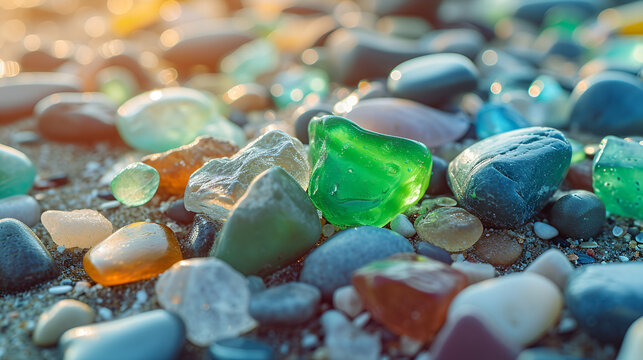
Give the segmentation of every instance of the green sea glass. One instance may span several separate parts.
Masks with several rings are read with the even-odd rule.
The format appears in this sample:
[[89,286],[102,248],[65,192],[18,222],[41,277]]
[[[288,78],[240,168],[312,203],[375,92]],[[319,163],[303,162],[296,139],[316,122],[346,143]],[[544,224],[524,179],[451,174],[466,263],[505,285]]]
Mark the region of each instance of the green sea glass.
[[137,162],[130,165],[117,174],[111,182],[111,187],[112,193],[117,200],[122,203],[129,206],[139,206],[148,202],[155,194],[158,188],[160,180],[160,176],[156,169],[146,164]]
[[14,195],[25,194],[31,187],[34,182],[36,174],[36,169],[28,157],[23,153],[11,147],[0,144],[0,199]]
[[325,116],[311,120],[309,125],[310,151],[311,162],[313,167],[308,190],[312,201],[330,223],[340,228],[366,225],[383,226],[420,199],[428,187],[432,164],[431,154],[425,145],[415,141],[376,133],[364,129],[344,118],[336,116]]
[[593,186],[594,192],[603,202],[607,210],[613,214],[639,219],[643,219],[643,141],[626,140],[613,136],[606,136],[601,143],[601,148],[594,160],[593,167]]

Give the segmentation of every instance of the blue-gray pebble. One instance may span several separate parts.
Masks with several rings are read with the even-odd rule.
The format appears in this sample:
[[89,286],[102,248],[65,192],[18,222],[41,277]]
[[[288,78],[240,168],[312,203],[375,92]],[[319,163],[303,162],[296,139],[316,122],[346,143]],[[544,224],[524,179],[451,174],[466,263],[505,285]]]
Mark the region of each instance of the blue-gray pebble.
[[75,328],[69,330],[63,334],[59,342],[59,347],[62,351],[64,360],[109,360],[113,359],[126,360],[152,359],[159,360],[171,360],[177,358],[185,341],[185,328],[181,319],[172,313],[165,310],[154,310],[112,321]]
[[209,350],[210,358],[213,360],[270,360],[274,359],[274,352],[270,346],[262,342],[252,339],[244,338],[238,337],[240,338],[230,338],[217,341],[210,346]]
[[330,298],[335,290],[342,286],[349,285],[351,274],[359,268],[373,261],[382,259],[394,254],[404,252],[413,252],[413,248],[404,237],[388,229],[366,226],[362,226],[344,230],[331,237],[323,244],[312,251],[305,260],[300,276],[300,281],[314,285],[320,289],[324,298]]
[[457,95],[476,90],[478,78],[478,71],[474,64],[465,56],[453,53],[435,54],[421,56],[401,63],[390,73],[387,84],[388,89],[393,96],[413,100],[431,106],[439,105],[451,99]]
[[589,265],[576,270],[569,279],[565,291],[565,298],[567,306],[580,326],[591,335],[599,340],[608,342],[619,343],[623,338],[629,326],[636,320],[643,315],[643,263],[636,262],[621,264]]
[[23,223],[16,219],[9,218],[0,220],[0,292],[25,289],[33,285],[49,279],[55,276],[57,272],[53,259],[48,251],[33,231]]
[[571,145],[561,132],[552,128],[532,127],[512,131],[489,137],[467,148],[449,164],[448,175],[449,185],[459,204],[488,225],[507,228],[521,226],[542,209],[563,180],[571,161]]
[[643,86],[643,82],[635,76],[621,72],[606,71],[592,76],[579,82],[570,98],[570,105],[571,111],[569,120],[571,129],[589,132],[600,136],[613,135],[625,136],[638,135],[643,135]]
[[452,264],[453,261],[451,257],[449,252],[435,245],[428,243],[424,241],[419,241],[416,245],[417,250],[417,254],[419,254],[435,260],[439,261],[448,265]]
[[567,193],[555,201],[551,208],[549,217],[551,225],[558,229],[560,233],[566,236],[585,239],[597,235],[600,231],[606,219],[606,209],[602,201],[594,193],[584,190],[575,190]]
[[294,325],[304,323],[311,319],[317,312],[321,298],[321,292],[314,286],[305,283],[297,282],[291,282],[273,287],[266,290],[253,294],[249,304],[249,312],[252,317],[260,323],[266,325]]

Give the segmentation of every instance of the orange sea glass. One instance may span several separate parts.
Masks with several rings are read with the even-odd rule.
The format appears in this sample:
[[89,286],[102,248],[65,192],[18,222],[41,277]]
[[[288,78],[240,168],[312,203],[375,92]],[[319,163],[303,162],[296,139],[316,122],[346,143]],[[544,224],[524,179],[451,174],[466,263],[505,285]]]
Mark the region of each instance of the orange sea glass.
[[123,284],[148,279],[163,272],[182,259],[181,251],[173,231],[164,225],[146,222],[137,222],[122,228],[92,248],[84,257],[83,264],[86,272],[93,280],[102,285],[107,286]]
[[237,146],[229,142],[212,138],[208,136],[204,136],[198,138],[191,143],[165,152],[149,155],[143,158],[142,162],[156,169],[160,176],[160,181],[157,193],[161,198],[167,198],[171,196],[176,196],[183,197],[190,175],[208,161],[215,158],[225,157],[229,157],[233,155],[239,150]]

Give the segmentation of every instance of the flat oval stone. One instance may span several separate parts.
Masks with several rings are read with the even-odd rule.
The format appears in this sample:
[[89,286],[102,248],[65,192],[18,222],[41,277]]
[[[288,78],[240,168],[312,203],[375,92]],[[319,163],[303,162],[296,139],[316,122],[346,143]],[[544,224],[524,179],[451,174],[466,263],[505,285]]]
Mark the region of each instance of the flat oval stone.
[[0,178],[2,181],[0,184],[0,199],[14,195],[25,194],[32,186],[35,180],[36,174],[36,168],[28,157],[23,153],[18,150],[8,146],[0,144]]
[[212,159],[192,174],[186,187],[184,200],[186,209],[199,213],[203,213],[216,220],[227,218],[229,212],[246,191],[256,176],[274,166],[279,166],[296,179],[303,189],[307,189],[310,169],[305,149],[301,142],[281,131],[276,130],[268,132],[247,145],[231,158],[222,158]]
[[76,92],[80,91],[80,81],[74,76],[62,73],[22,73],[13,77],[5,77],[0,79],[0,123],[7,123],[29,115],[32,113],[35,106],[40,100],[52,94],[62,92]]
[[290,282],[285,284],[273,287],[261,292],[255,294],[250,298],[249,309],[250,315],[261,324],[272,325],[293,325],[305,323],[311,319],[317,312],[321,299],[321,291],[316,287],[305,283],[297,282]]
[[527,272],[533,272],[545,277],[558,286],[561,291],[565,289],[566,284],[569,277],[572,273],[574,269],[567,257],[559,249],[549,249],[535,259],[525,270]]
[[641,181],[643,174],[643,143],[635,140],[618,138],[613,136],[607,136],[601,142],[599,153],[595,156],[593,164],[593,177],[592,181],[594,192],[602,201],[610,213],[637,219],[643,219],[643,190],[641,186]]
[[75,327],[91,324],[94,320],[96,315],[93,309],[86,304],[80,301],[72,299],[66,299],[58,302],[39,317],[33,333],[33,341],[36,346],[48,346],[55,345],[64,332]]
[[361,101],[350,111],[344,116],[365,129],[379,133],[415,140],[424,144],[432,150],[445,144],[459,139],[466,133],[470,126],[469,120],[462,114],[449,114],[409,100],[393,98],[376,98]]
[[423,241],[433,244],[450,252],[459,252],[468,249],[476,243],[482,234],[484,229],[482,224],[478,218],[463,209],[455,207],[441,207],[425,215],[418,217],[415,222],[415,227],[420,238]]
[[523,224],[541,210],[562,181],[571,161],[571,146],[562,133],[552,128],[534,127],[507,132],[487,138],[467,148],[450,163],[448,173],[449,184],[459,204],[476,216],[486,224],[498,227],[515,227]]
[[515,237],[507,233],[495,231],[483,234],[473,248],[473,253],[480,259],[495,266],[508,266],[516,262],[522,254],[524,245]]
[[[394,333],[407,336],[417,340],[424,341],[432,339],[445,322],[449,306],[454,297],[469,284],[465,275],[444,263],[413,254],[399,254],[388,259],[375,261],[355,271],[352,276],[352,282],[366,308],[378,322],[382,323]],[[405,255],[404,258],[395,258],[400,255]]]
[[455,319],[451,319],[442,329],[431,346],[430,350],[432,355],[431,359],[436,360],[467,359],[479,359],[516,360],[521,348],[509,342],[480,316],[474,311],[460,313]]
[[554,202],[550,210],[550,223],[564,235],[576,238],[581,238],[585,239],[597,235],[600,231],[606,219],[606,211],[605,206],[599,197],[588,191],[582,190],[574,190],[564,195]]
[[41,217],[41,221],[51,236],[52,240],[58,245],[64,246],[68,248],[78,247],[83,248],[90,248],[101,242],[112,234],[112,223],[100,213],[94,210],[88,209],[65,211],[51,210],[45,211]]
[[448,265],[453,263],[451,256],[447,251],[442,248],[424,241],[420,241],[416,243],[417,252],[418,254],[444,263]]
[[156,169],[146,164],[139,162],[135,162],[120,171],[111,181],[110,187],[115,198],[120,202],[129,206],[139,206],[144,204],[151,200],[158,188],[160,181],[160,176]]
[[114,139],[119,138],[115,123],[118,105],[102,93],[58,93],[49,96],[39,101],[35,108],[34,112],[38,120],[38,130],[45,137],[52,140],[66,142],[79,142],[83,143]]
[[326,42],[331,70],[329,74],[338,82],[348,85],[357,84],[360,80],[384,77],[396,66],[404,61],[430,53],[426,50],[420,49],[415,42],[396,38],[383,36],[378,33],[356,29],[340,29],[333,32],[328,38]]
[[59,342],[59,347],[64,356],[64,360],[82,360],[86,359],[101,360],[115,359],[130,360],[152,358],[159,360],[171,360],[177,358],[185,342],[185,328],[179,317],[165,310],[153,310],[117,320],[73,328],[64,333]]
[[0,291],[12,291],[24,289],[36,284],[52,278],[58,274],[53,259],[48,251],[33,231],[23,223],[17,220],[9,218],[0,220]]
[[232,209],[229,218],[224,224],[215,248],[211,250],[210,255],[224,260],[234,268],[246,275],[254,274],[263,275],[268,274],[295,261],[313,247],[321,235],[321,226],[316,209],[306,193],[292,176],[278,166],[273,167],[258,175],[249,186],[248,190]]
[[528,346],[537,340],[552,326],[556,323],[563,306],[563,301],[561,293],[555,285],[544,277],[531,273],[516,273],[484,281],[471,285],[462,291],[453,301],[449,309],[449,321],[462,313],[473,310],[478,315],[490,326],[500,333],[504,339],[515,346],[522,347]]
[[300,276],[300,281],[317,286],[322,292],[323,298],[330,298],[337,288],[350,284],[350,275],[357,269],[373,261],[385,258],[396,253],[405,252],[413,252],[413,248],[405,238],[391,230],[367,226],[362,226],[341,231],[330,238],[320,246],[312,251],[305,259]]
[[270,346],[262,342],[256,340],[238,337],[239,338],[228,338],[217,341],[209,347],[209,353],[212,359],[213,360],[274,360],[274,352]]
[[598,265],[589,265],[575,270],[567,282],[565,293],[565,299],[571,313],[581,327],[598,340],[615,343],[621,342],[631,324],[643,315],[643,267],[639,262],[634,263]]
[[604,72],[592,76],[579,82],[572,93],[570,99],[570,106],[571,110],[569,120],[571,128],[593,133],[600,136],[611,135],[629,136],[634,135],[643,135],[643,109],[640,105],[643,101],[643,86],[640,79],[635,76],[620,72]]
[[192,142],[199,134],[210,118],[213,107],[212,101],[205,95],[199,91],[183,87],[175,87],[151,91],[139,95],[129,100],[118,109],[118,116],[116,124],[121,138],[129,145],[138,150],[149,152],[163,152]]
[[310,143],[309,151],[313,169],[310,178],[309,193],[312,201],[330,223],[340,228],[363,225],[383,226],[418,201],[427,189],[431,167],[431,154],[423,144],[411,140],[375,133],[364,129],[347,119],[335,116],[326,116],[312,120],[309,125]]
[[83,264],[86,272],[95,282],[105,286],[124,284],[150,278],[161,273],[182,259],[179,245],[173,232],[167,226],[155,223],[137,222],[126,226],[120,229],[86,253],[83,260]]
[[391,72],[388,79],[387,86],[392,95],[398,97],[416,101],[428,105],[438,105],[451,99],[457,95],[476,90],[478,77],[478,71],[474,64],[467,58],[459,54],[446,53],[421,56],[404,62],[395,67]]
[[159,304],[164,308],[179,315],[185,324],[188,340],[198,346],[207,346],[220,339],[237,336],[254,328],[256,323],[248,313],[248,306],[250,298],[250,292],[245,278],[223,261],[215,258],[196,258],[178,262],[167,271],[161,275],[155,285],[155,289]]
[[216,139],[210,136],[200,136],[189,144],[160,153],[153,154],[143,157],[141,161],[157,170],[160,176],[159,185],[157,192],[161,197],[166,198],[172,196],[184,196],[185,190],[191,175],[208,161],[215,158],[231,157],[239,150],[237,146],[230,142]]
[[219,221],[212,220],[206,216],[198,213],[194,218],[190,232],[187,238],[184,253],[184,258],[201,257],[206,257],[212,248],[216,238],[217,234],[221,229],[222,225]]
[[472,60],[476,58],[485,45],[485,39],[478,31],[466,28],[435,30],[429,32],[419,40],[420,46],[427,49],[433,53],[455,53],[463,55]]
[[32,227],[36,225],[40,222],[40,214],[41,208],[38,202],[32,197],[28,195],[15,195],[0,199],[0,219],[13,218],[26,224],[27,226]]
[[[203,65],[212,70],[217,71],[221,61],[224,57],[242,45],[251,41],[256,38],[249,30],[246,25],[234,20],[224,20],[216,22],[198,22],[190,23],[176,28],[168,29],[179,38],[177,42],[173,44],[164,52],[163,57],[174,64],[180,71],[188,73],[194,67],[198,65]],[[203,51],[203,49],[211,49],[211,51]]]

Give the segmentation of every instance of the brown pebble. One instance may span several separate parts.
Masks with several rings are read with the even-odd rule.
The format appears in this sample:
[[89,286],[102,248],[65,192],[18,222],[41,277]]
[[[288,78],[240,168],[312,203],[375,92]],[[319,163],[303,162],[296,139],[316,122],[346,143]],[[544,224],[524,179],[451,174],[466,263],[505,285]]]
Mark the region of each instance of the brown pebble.
[[484,233],[473,247],[473,253],[481,260],[496,266],[507,266],[516,262],[521,256],[523,249],[523,245],[521,241],[505,232],[498,232],[494,231]]
[[587,159],[580,162],[571,165],[566,176],[566,181],[571,188],[576,189],[580,189],[589,191],[593,191],[592,182],[592,161]]

